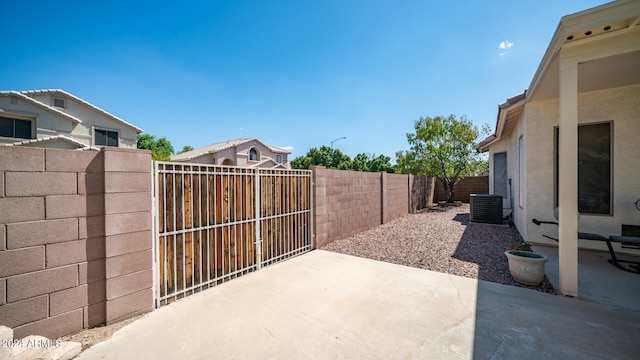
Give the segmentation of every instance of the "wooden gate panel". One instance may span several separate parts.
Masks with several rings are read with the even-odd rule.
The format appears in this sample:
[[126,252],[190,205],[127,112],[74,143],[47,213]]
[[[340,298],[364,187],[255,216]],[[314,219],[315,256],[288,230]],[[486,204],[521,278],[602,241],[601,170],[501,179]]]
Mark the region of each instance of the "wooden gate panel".
[[311,226],[310,172],[295,170],[272,170],[162,162],[156,162],[156,215],[154,221],[156,236],[154,247],[156,258],[154,275],[156,284],[156,306],[164,304],[260,268],[310,250],[311,246]]

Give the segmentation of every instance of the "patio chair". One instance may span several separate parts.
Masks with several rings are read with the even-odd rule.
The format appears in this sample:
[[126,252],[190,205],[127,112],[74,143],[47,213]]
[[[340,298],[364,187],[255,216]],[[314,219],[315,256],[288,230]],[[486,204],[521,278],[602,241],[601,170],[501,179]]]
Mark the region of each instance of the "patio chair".
[[[591,233],[578,232],[578,239],[589,240],[604,241],[607,245],[611,258],[608,262],[619,269],[636,274],[640,274],[640,262],[634,261],[622,260],[618,258],[610,242],[617,242],[631,244],[635,246],[640,246],[640,237],[628,236],[618,236],[614,235],[607,237],[605,237],[599,234]],[[541,221],[536,219],[532,219],[532,222],[537,225],[548,224],[558,225],[558,222],[550,221]],[[553,240],[557,242],[560,240],[547,235],[542,236]],[[623,266],[621,263],[628,264],[627,266]]]

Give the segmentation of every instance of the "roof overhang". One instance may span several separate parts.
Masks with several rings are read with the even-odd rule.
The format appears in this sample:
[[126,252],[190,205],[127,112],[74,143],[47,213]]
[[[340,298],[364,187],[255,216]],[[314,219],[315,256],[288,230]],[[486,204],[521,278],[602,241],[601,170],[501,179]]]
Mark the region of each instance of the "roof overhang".
[[[633,41],[640,43],[640,3],[636,0],[620,0],[562,17],[560,22],[533,78],[528,89],[528,101],[559,97],[559,55],[561,50],[574,48],[598,42],[605,42],[610,46],[615,46],[618,39],[626,35]],[[580,64],[578,83],[578,93],[625,86],[640,83],[640,52],[630,52],[586,62]]]
[[42,144],[61,142],[69,144],[74,147],[78,150],[86,151],[87,150],[100,151],[100,148],[90,146],[72,138],[62,135],[56,135],[52,136],[46,136],[41,138],[24,140],[9,144],[5,146],[27,146],[35,144],[43,145]]
[[[0,96],[11,97],[15,97],[20,99],[30,104],[47,111],[55,114],[73,123],[83,123],[80,119],[47,105],[20,92],[14,91],[1,91]],[[0,108],[0,113],[11,112]]]
[[[137,133],[142,133],[143,131],[141,128],[137,127],[130,123],[90,103],[78,97],[63,90],[59,89],[48,89],[44,90],[33,90],[21,91],[20,93],[26,97],[30,94],[48,94],[46,93],[55,94],[59,94],[65,97],[72,98],[77,102],[82,104],[103,115],[132,129]],[[38,101],[33,99],[31,100]]]
[[[529,86],[528,90],[511,98],[499,105],[495,133],[478,143],[476,149],[480,152],[485,152],[504,135],[509,134],[523,113],[525,103],[544,99],[559,98],[560,55],[575,54],[580,57],[578,76],[578,93],[626,86],[640,83],[640,0],[620,0],[610,3],[565,16],[561,20]],[[602,48],[608,56],[598,56],[589,52],[602,52]]]
[[486,138],[476,145],[477,152],[486,152],[493,143],[499,140],[502,136],[510,133],[517,123],[517,122],[524,112],[524,106],[526,102],[526,91],[509,98],[504,102],[498,105],[498,113],[496,121],[495,133]]

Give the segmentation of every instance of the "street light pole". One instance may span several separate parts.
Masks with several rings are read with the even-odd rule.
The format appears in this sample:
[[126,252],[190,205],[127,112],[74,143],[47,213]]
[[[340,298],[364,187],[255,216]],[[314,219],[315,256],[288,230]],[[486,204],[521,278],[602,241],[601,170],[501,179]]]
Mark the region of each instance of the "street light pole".
[[333,149],[333,143],[339,140],[344,139],[348,139],[345,137],[340,137],[332,141],[331,142],[331,149]]

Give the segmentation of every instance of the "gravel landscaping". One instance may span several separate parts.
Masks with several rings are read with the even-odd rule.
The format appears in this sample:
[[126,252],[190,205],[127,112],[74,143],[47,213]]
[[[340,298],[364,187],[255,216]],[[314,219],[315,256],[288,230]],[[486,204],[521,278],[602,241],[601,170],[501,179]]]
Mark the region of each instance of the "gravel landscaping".
[[511,277],[504,251],[510,247],[520,245],[523,240],[514,226],[470,223],[469,204],[464,204],[460,207],[450,207],[444,208],[432,207],[415,214],[410,214],[362,233],[326,245],[323,250],[336,252],[413,267],[504,284],[528,288],[549,293],[556,294],[555,290],[546,277],[540,286],[528,286],[515,282]]

